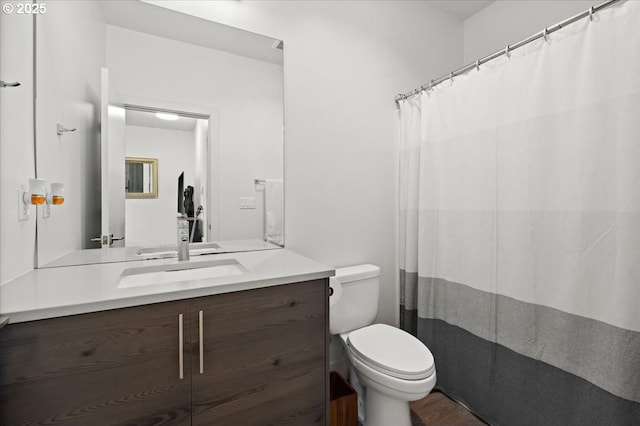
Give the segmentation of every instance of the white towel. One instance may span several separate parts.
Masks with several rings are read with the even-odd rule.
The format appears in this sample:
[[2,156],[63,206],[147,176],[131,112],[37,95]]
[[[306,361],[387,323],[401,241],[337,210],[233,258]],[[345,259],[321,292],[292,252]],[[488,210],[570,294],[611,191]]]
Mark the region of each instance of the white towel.
[[282,179],[267,179],[265,182],[265,240],[272,243],[280,246],[284,246],[284,231],[283,227],[284,219],[284,192]]

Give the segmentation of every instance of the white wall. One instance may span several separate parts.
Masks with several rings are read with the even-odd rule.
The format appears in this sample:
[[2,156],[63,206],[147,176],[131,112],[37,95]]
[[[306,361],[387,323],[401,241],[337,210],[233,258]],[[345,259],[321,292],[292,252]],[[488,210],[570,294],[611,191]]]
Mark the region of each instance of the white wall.
[[125,136],[126,144],[125,148],[126,156],[131,157],[158,158],[158,198],[152,199],[126,199],[125,206],[125,224],[126,246],[146,245],[150,246],[176,244],[177,232],[176,224],[177,208],[177,183],[179,174],[184,170],[185,186],[194,184],[195,147],[193,132],[126,125],[125,130]]
[[[25,15],[0,13],[0,77],[4,82],[20,81],[21,87],[0,89],[0,203],[2,209],[0,216],[0,283],[4,283],[32,269],[34,264],[36,207],[31,207],[31,217],[29,221],[18,222],[18,190],[21,185],[26,185],[29,178],[35,178],[33,146],[33,113],[32,108],[33,90],[32,53],[29,47],[33,39],[32,17]],[[14,4],[18,2],[6,2]]]
[[[48,9],[47,14],[37,17],[37,92],[37,176],[51,182],[60,182],[65,184],[65,203],[61,206],[52,206],[50,218],[38,220],[38,263],[42,265],[73,250],[89,247],[100,247],[97,243],[91,246],[89,240],[101,235],[100,218],[100,143],[99,136],[101,79],[100,70],[105,60],[105,26],[100,4],[93,2],[61,2]],[[60,136],[56,135],[56,122],[77,130]]]
[[283,71],[282,66],[117,27],[107,26],[107,60],[111,75],[124,101],[198,112],[216,113],[212,124],[218,138],[210,142],[215,145],[211,171],[217,175],[213,181],[219,188],[213,193],[218,195],[210,201],[214,240],[262,238],[263,212],[259,204],[256,209],[240,210],[239,197],[255,197],[259,203],[263,195],[255,191],[254,178],[282,178],[283,170]]
[[285,44],[285,229],[286,247],[324,263],[337,267],[368,262],[382,267],[382,278],[379,321],[397,323],[396,201],[396,150],[394,133],[395,95],[413,88],[462,64],[462,22],[429,7],[427,2],[401,1],[298,1],[245,1],[239,2],[153,1],[153,3],[284,40]]
[[473,62],[478,59],[505,48],[509,44],[513,44],[552,25],[601,3],[601,0],[562,0],[513,1],[502,0],[494,2],[464,22],[464,60],[465,64]]

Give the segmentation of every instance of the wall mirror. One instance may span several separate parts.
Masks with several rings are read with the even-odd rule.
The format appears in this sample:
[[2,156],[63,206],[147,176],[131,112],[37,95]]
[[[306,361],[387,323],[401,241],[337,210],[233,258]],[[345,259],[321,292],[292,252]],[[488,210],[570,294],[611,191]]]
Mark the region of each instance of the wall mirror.
[[[176,241],[176,216],[181,202],[193,205],[191,221],[198,224],[200,237],[195,243],[219,252],[270,249],[284,247],[283,182],[283,41],[234,28],[137,0],[79,2],[74,0],[61,0],[50,3],[46,15],[36,16],[35,58],[36,68],[36,177],[65,184],[67,200],[47,217],[37,214],[37,268],[146,259],[157,247],[170,248]],[[57,125],[76,131],[56,134]],[[156,159],[149,163],[139,159]]]

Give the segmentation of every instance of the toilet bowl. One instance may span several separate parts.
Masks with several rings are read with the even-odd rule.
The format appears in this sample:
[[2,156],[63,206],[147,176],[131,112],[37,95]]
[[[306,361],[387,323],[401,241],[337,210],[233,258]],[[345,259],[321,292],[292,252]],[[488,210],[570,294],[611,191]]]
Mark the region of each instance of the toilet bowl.
[[361,265],[336,270],[336,276],[331,279],[330,314],[330,333],[339,336],[351,365],[352,372],[351,377],[356,377],[364,394],[363,403],[365,409],[360,408],[360,416],[366,426],[411,426],[409,402],[421,399],[430,393],[436,382],[436,374],[433,356],[427,347],[415,337],[400,329],[384,324],[372,324],[377,313],[378,302],[379,268],[373,265]]

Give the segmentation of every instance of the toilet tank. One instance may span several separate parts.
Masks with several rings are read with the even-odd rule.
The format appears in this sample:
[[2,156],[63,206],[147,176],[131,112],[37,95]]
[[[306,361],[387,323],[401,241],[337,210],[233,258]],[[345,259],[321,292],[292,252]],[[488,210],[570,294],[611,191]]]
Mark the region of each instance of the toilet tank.
[[330,297],[330,334],[335,335],[355,330],[373,323],[378,312],[380,268],[374,265],[366,264],[336,269],[336,275],[330,278],[330,285],[333,289],[333,293]]

